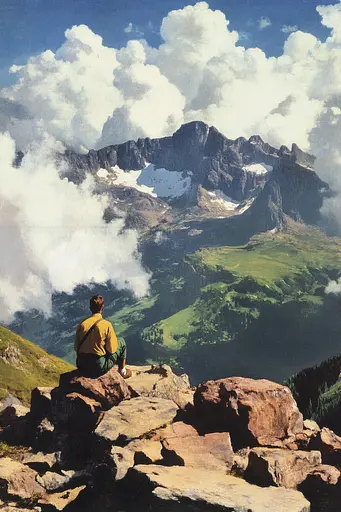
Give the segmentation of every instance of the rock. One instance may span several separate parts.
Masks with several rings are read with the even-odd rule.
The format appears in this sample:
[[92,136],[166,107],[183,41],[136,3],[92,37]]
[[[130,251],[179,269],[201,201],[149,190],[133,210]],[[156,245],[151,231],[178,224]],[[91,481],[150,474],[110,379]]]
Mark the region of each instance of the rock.
[[1,495],[6,494],[10,497],[18,499],[16,498],[28,499],[34,497],[42,497],[46,494],[44,489],[36,480],[36,472],[30,468],[19,462],[6,457],[0,459],[0,491]]
[[180,437],[181,438],[191,436],[197,436],[199,435],[197,431],[194,427],[183,422],[176,422],[170,424],[163,428],[156,430],[151,437],[152,440],[157,440],[168,439],[176,437]]
[[39,473],[44,473],[50,469],[60,461],[60,456],[61,456],[60,452],[56,453],[46,453],[40,452],[36,453],[30,452],[25,454],[22,458],[21,462],[26,465],[33,469]]
[[294,489],[306,479],[308,474],[314,469],[321,465],[321,454],[317,451],[295,451],[273,448],[262,448],[258,447],[251,450],[249,456],[249,463],[245,475],[245,479],[251,483],[262,486],[268,486],[272,485]]
[[111,450],[110,456],[111,462],[112,460],[111,468],[114,478],[114,480],[118,481],[123,479],[126,475],[129,469],[131,469],[134,465],[134,452],[127,448],[123,448],[118,446],[113,446]]
[[187,375],[180,376],[176,376],[168,365],[162,365],[160,366],[130,366],[133,373],[131,378],[127,382],[132,395],[137,396],[154,397],[172,400],[182,409],[186,409],[193,406],[193,401],[194,391],[191,387]]
[[38,422],[46,418],[50,419],[52,415],[51,396],[52,387],[39,387],[33,389],[31,395],[31,415],[33,420]]
[[133,452],[134,456],[134,464],[150,464],[155,463],[161,461],[163,457],[161,452],[162,448],[162,445],[160,441],[149,439],[139,439],[130,442],[126,447]]
[[86,487],[85,485],[70,489],[68,489],[62,492],[56,493],[51,493],[47,495],[45,499],[41,499],[38,503],[46,507],[51,507],[56,510],[61,511],[65,509],[69,505],[73,503],[77,499],[79,495]]
[[314,432],[320,432],[320,430],[321,430],[319,426],[315,421],[309,419],[305,419],[303,423],[304,429],[307,430]]
[[25,406],[16,404],[11,404],[13,405],[8,406],[0,412],[0,427],[5,427],[10,426],[20,418],[24,417],[29,413],[29,409]]
[[[143,489],[143,485],[154,487],[153,494],[155,501],[155,509],[152,505],[152,511],[166,510],[186,512],[203,510],[239,512],[310,512],[309,503],[300,492],[281,488],[261,488],[248,483],[241,479],[220,473],[178,466],[169,467],[154,465],[140,465],[133,468],[132,474],[139,486],[139,493]],[[166,501],[169,508],[164,507]]]
[[64,488],[71,480],[73,475],[63,474],[63,475],[53,472],[49,471],[41,476],[37,474],[36,481],[49,492]]
[[247,469],[249,462],[249,457],[250,449],[248,448],[243,448],[236,452],[233,457],[233,464],[231,472],[234,476],[244,477],[245,472]]
[[114,406],[119,404],[122,400],[129,399],[131,395],[126,382],[115,368],[114,368],[102,376],[95,379],[80,376],[77,370],[63,374],[60,376],[59,390],[63,390],[64,394],[76,393],[89,398],[101,404],[103,409],[107,410]]
[[319,465],[310,472],[307,478],[310,484],[314,486],[320,486],[321,484],[334,485],[338,483],[340,476],[340,471],[336,467],[328,465]]
[[139,438],[152,431],[173,421],[177,413],[178,408],[173,401],[160,398],[156,398],[138,397],[122,403],[106,412],[103,419],[95,431],[96,437],[114,444],[118,439],[127,441]]
[[313,437],[311,437],[308,447],[308,449],[313,450],[311,449],[318,450],[322,453],[322,459],[324,463],[329,464],[341,464],[341,437],[337,436],[333,431],[325,427],[324,427]]
[[54,417],[54,421],[59,427],[63,426],[68,430],[80,432],[92,432],[101,420],[103,416],[102,406],[100,403],[93,399],[75,392],[64,395],[60,389],[56,388],[52,393],[52,409]]
[[54,438],[54,432],[55,428],[51,421],[44,417],[35,428],[35,438],[33,444],[36,449],[41,450],[45,452],[49,452],[53,448]]
[[271,446],[282,440],[303,430],[303,418],[296,405],[289,388],[267,380],[255,380],[247,378],[235,377],[202,383],[197,389],[194,398],[196,412],[201,422],[201,426],[204,432],[230,431],[234,449],[250,446]]
[[180,437],[169,438],[162,441],[164,458],[167,465],[183,465],[188,467],[192,467],[209,471],[220,471],[224,473],[230,472],[233,464],[233,452],[229,433],[212,433],[204,436]]

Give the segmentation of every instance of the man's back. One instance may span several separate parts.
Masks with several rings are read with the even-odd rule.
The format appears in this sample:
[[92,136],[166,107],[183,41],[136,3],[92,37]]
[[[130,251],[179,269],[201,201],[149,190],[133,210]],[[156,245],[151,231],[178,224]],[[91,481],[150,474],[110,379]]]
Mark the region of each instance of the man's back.
[[[77,353],[93,354],[99,356],[104,356],[107,352],[111,353],[115,353],[118,347],[118,341],[115,332],[111,323],[103,318],[99,312],[82,321],[77,328],[74,347]],[[86,333],[87,333],[96,322],[98,322],[96,326],[89,333],[84,342],[80,345],[81,341]]]

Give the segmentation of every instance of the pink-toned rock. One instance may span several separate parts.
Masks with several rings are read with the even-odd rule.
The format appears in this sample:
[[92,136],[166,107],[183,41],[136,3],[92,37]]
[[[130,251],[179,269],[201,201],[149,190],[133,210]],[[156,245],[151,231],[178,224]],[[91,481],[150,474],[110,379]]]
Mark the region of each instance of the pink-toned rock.
[[246,480],[256,485],[265,486],[273,485],[287,488],[296,489],[307,477],[312,471],[321,465],[321,453],[317,451],[292,451],[283,449],[258,447],[251,450],[249,456],[249,463],[245,475]]
[[233,452],[229,433],[212,433],[204,436],[176,437],[166,439],[162,441],[164,458],[167,465],[182,465],[199,469],[204,469],[210,471],[220,471],[225,474],[231,471],[233,463]]
[[205,382],[198,387],[194,397],[195,409],[202,427],[207,432],[228,431],[231,435],[233,447],[237,449],[248,446],[271,446],[303,430],[303,418],[291,393],[289,388],[267,380],[255,380],[247,378],[235,377]]
[[73,393],[77,393],[92,399],[100,404],[104,410],[107,410],[114,406],[119,404],[122,400],[129,399],[131,395],[126,382],[115,368],[114,368],[102,376],[95,379],[80,376],[77,370],[63,374],[60,377],[59,390],[66,394]]

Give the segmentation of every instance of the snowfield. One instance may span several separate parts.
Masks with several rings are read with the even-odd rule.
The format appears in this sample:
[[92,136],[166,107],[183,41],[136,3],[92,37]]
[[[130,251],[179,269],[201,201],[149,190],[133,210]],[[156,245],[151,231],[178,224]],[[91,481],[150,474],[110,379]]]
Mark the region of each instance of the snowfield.
[[183,171],[170,171],[164,168],[157,169],[154,164],[147,164],[146,167],[140,170],[133,170],[125,171],[116,166],[111,168],[111,172],[101,168],[97,173],[98,177],[104,179],[114,186],[123,186],[133,188],[141,192],[146,193],[155,198],[163,198],[174,199],[182,196],[187,193],[191,186],[191,173],[187,173],[187,177]]
[[273,167],[264,163],[259,163],[255,164],[252,164],[244,166],[243,169],[244,171],[260,175],[262,174],[266,174],[269,172],[273,171]]
[[233,200],[229,197],[225,195],[222,191],[218,190],[214,190],[216,191],[207,191],[208,195],[211,197],[211,201],[217,203],[217,205],[222,206],[227,209],[230,210],[234,210],[239,207],[239,203]]

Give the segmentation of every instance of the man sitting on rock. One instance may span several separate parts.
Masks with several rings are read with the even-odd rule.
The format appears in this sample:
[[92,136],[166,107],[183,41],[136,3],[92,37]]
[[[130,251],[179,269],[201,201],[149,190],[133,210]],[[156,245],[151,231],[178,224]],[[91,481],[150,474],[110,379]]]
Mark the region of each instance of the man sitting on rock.
[[118,364],[118,369],[123,378],[128,379],[132,374],[131,370],[126,367],[126,343],[122,338],[118,339],[111,323],[102,317],[102,313],[104,309],[104,301],[103,297],[99,295],[95,295],[90,300],[90,308],[92,316],[82,321],[78,326],[76,332],[74,347],[77,354],[77,367],[83,375],[87,377],[96,378],[108,372],[114,365]]

